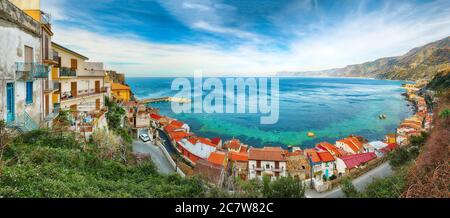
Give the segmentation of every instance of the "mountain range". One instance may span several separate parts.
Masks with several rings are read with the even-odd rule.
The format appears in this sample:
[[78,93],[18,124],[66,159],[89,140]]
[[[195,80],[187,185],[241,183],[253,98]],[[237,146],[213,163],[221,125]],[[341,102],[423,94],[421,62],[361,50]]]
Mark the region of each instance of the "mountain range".
[[409,80],[419,80],[423,79],[427,80],[431,80],[434,76],[440,72],[447,71],[450,69],[450,35],[448,37],[413,49],[401,56],[380,58],[374,61],[366,62],[361,64],[349,65],[343,68],[337,68],[319,71],[293,72],[283,72],[277,73],[277,76],[321,76],[344,77],[362,77],[382,79]]

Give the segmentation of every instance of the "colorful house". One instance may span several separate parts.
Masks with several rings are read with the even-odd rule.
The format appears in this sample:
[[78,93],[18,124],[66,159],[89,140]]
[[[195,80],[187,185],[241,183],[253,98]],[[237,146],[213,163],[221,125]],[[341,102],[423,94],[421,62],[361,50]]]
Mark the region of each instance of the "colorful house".
[[336,162],[336,166],[337,172],[341,175],[342,175],[349,172],[353,169],[357,168],[362,167],[368,162],[372,160],[377,158],[375,152],[370,152],[368,153],[354,154],[342,157],[337,158]]
[[336,141],[336,147],[341,149],[348,153],[353,154],[361,153],[364,151],[363,148],[363,142],[359,139],[358,138],[353,136],[349,136],[349,137]]
[[324,178],[328,179],[332,176],[336,174],[334,174],[335,166],[335,159],[331,153],[327,151],[318,151],[314,149],[307,149],[303,151],[305,152],[304,153],[309,160],[313,172],[313,176],[317,180],[321,180]]
[[131,97],[131,91],[130,87],[119,83],[112,83],[111,88],[111,92],[113,97],[118,100],[121,101],[130,101]]
[[279,147],[273,147],[255,148],[251,147],[249,150],[249,178],[251,179],[255,178],[262,179],[263,176],[269,176],[273,181],[279,177],[287,177],[287,166],[286,168],[287,160],[287,151]]

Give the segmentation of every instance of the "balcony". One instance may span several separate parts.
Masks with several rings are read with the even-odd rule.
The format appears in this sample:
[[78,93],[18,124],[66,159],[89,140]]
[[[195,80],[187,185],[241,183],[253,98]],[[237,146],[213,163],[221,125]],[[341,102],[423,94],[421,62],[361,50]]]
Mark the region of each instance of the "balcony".
[[100,94],[105,93],[107,89],[104,87],[102,87],[98,90],[93,89],[79,90],[76,95],[72,95],[72,92],[70,91],[62,92],[61,95],[61,101],[63,101],[75,99],[92,96]]
[[16,62],[16,79],[24,81],[34,79],[44,78],[48,78],[49,72],[49,67],[46,65],[37,63],[29,62],[31,63],[20,62]]
[[53,81],[47,80],[44,85],[44,92],[48,93],[59,90],[60,88],[60,83],[57,81]]
[[47,122],[52,120],[58,116],[60,111],[60,103],[54,103],[53,106],[53,111],[44,118],[44,122],[45,121]]
[[65,67],[61,67],[60,69],[59,76],[62,77],[76,77],[76,70],[71,68]]

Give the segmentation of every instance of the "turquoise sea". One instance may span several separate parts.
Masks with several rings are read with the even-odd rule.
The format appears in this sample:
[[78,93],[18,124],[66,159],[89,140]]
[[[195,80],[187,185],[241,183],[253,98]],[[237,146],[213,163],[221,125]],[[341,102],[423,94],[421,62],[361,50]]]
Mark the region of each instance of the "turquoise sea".
[[[280,145],[286,147],[290,145],[298,145],[304,148],[313,146],[320,141],[328,141],[333,143],[337,140],[350,134],[355,134],[363,136],[370,140],[378,140],[383,138],[386,133],[393,132],[397,126],[403,119],[412,115],[412,108],[402,94],[405,90],[401,87],[402,81],[395,81],[368,79],[342,78],[279,78],[280,97],[279,102],[279,120],[276,124],[266,125],[260,125],[260,118],[262,114],[252,114],[248,113],[242,114],[215,114],[195,113],[175,114],[171,109],[171,103],[157,103],[150,105],[159,108],[161,114],[176,118],[189,124],[193,132],[200,136],[207,137],[220,137],[224,140],[232,138],[238,138],[245,143],[257,147],[268,145]],[[141,98],[171,96],[179,91],[171,91],[171,84],[174,78],[126,78],[136,97]],[[316,138],[311,138],[306,135],[310,131],[316,134]],[[381,120],[377,117],[381,114],[387,114],[387,119]],[[203,95],[210,93],[204,91]]]

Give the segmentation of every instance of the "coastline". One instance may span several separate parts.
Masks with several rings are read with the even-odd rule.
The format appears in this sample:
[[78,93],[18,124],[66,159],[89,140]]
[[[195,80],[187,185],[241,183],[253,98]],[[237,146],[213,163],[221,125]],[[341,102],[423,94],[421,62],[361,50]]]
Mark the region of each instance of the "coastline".
[[[205,121],[204,117],[196,116],[174,116],[174,113],[167,113],[167,109],[170,112],[170,106],[154,104],[148,106],[161,108],[161,115],[168,116],[172,119],[178,119],[184,122],[186,121],[188,125],[194,123],[194,129],[205,137],[220,137],[224,139],[233,138],[237,138],[243,141],[246,141],[256,147],[262,147],[265,145],[279,145],[285,148],[292,146],[300,146],[305,149],[312,147],[321,140],[328,141],[338,140],[340,138],[356,134],[365,136],[364,132],[369,132],[368,139],[372,140],[381,139],[386,134],[395,130],[402,120],[415,113],[416,109],[410,100],[404,98],[406,93],[399,88],[395,98],[407,103],[399,113],[396,110],[389,118],[391,121],[378,122],[378,112],[375,114],[371,111],[370,120],[377,120],[375,126],[359,131],[351,131],[356,129],[351,128],[343,134],[339,131],[340,125],[353,126],[359,126],[368,117],[364,115],[352,118],[352,122],[345,123],[339,122],[334,125],[325,128],[309,129],[286,129],[286,131],[268,131],[267,129],[253,128],[248,128],[240,123],[229,123],[220,121],[220,116],[217,120]],[[313,138],[306,136],[308,132],[315,132],[317,136]],[[154,77],[161,79],[167,79],[169,82],[171,77]],[[148,85],[153,83],[139,83],[138,87],[144,85]],[[377,132],[371,133],[371,128],[378,128]],[[386,125],[390,126],[384,130],[381,129]],[[336,79],[349,79],[340,77]],[[238,134],[240,130],[244,134]],[[142,91],[140,96],[145,95]],[[160,89],[156,88],[158,94]],[[316,77],[306,77],[314,79]],[[399,101],[399,105],[404,104]],[[273,138],[268,136],[273,134]],[[151,80],[152,76],[147,78]],[[358,120],[353,122],[354,118]],[[355,81],[358,85],[360,82]],[[363,80],[364,78],[357,78]],[[395,87],[401,88],[396,85]]]

